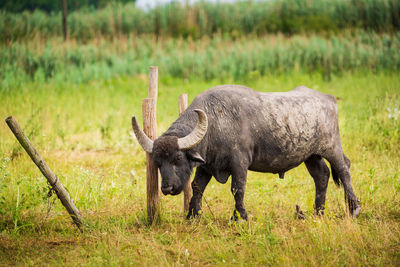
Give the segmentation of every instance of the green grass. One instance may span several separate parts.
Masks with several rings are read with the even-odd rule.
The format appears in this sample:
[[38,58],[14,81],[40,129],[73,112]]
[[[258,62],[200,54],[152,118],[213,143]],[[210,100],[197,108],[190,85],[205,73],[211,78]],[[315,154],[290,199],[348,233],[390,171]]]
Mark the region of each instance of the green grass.
[[[338,97],[340,131],[345,152],[352,162],[352,182],[356,193],[362,203],[362,212],[358,220],[347,217],[342,188],[338,188],[330,180],[327,196],[327,214],[323,217],[313,217],[314,184],[304,165],[288,172],[283,180],[272,174],[249,173],[245,201],[250,217],[248,222],[233,224],[228,222],[234,207],[229,184],[223,185],[213,180],[206,189],[202,220],[189,224],[183,217],[183,196],[161,198],[161,222],[151,226],[146,223],[145,156],[139,145],[130,138],[130,117],[134,114],[141,118],[141,101],[147,94],[147,78],[123,76],[105,81],[95,81],[79,85],[71,83],[27,83],[19,88],[0,92],[0,118],[15,116],[39,152],[67,188],[82,214],[88,229],[80,234],[55,196],[48,198],[45,180],[15,139],[3,120],[0,125],[0,265],[152,265],[282,265],[381,265],[398,266],[400,262],[400,180],[399,176],[400,144],[400,80],[397,73],[372,73],[342,74],[327,81],[319,74],[306,75],[297,73],[275,76],[271,75],[247,80],[246,85],[261,91],[287,91],[299,85],[304,85]],[[178,96],[184,92],[189,93],[189,102],[203,90],[221,83],[221,81],[190,81],[161,76],[159,85],[158,116],[158,133],[162,133],[178,115]],[[295,219],[294,212],[297,203],[307,215],[306,221]]]

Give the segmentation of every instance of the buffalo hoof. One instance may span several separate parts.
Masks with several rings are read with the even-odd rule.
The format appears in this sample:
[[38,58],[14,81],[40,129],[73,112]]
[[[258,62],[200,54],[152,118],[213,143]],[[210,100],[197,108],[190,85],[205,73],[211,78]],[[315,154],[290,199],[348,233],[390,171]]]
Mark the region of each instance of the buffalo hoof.
[[195,219],[199,219],[201,216],[202,212],[201,210],[197,210],[197,211],[192,209],[191,211],[190,209],[186,218],[188,220]]
[[247,213],[245,211],[241,213],[240,213],[236,210],[234,210],[233,215],[231,218],[231,222],[233,221],[237,222],[241,220],[247,221],[248,219]]
[[354,218],[358,217],[361,211],[361,209],[360,200],[356,199],[357,200],[353,200],[349,201],[349,208],[351,215],[352,218]]
[[360,205],[358,206],[354,209],[352,210],[351,215],[352,218],[357,218],[359,215],[361,211],[361,207]]
[[320,216],[324,216],[325,215],[325,211],[324,208],[318,208],[320,209],[315,209],[314,211],[315,215]]

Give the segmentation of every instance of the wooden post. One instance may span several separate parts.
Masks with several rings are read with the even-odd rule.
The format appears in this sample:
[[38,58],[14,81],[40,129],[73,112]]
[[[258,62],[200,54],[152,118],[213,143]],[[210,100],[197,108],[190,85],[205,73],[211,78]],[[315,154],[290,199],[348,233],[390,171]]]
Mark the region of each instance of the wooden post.
[[63,205],[67,210],[77,227],[80,228],[82,225],[81,216],[79,210],[75,206],[72,201],[68,193],[55,174],[51,170],[33,146],[30,141],[26,136],[21,128],[15,119],[11,116],[6,119],[6,122],[13,133],[19,142],[28,154],[32,160],[37,166],[41,172],[47,179],[48,182],[52,188],[56,193],[58,197],[61,201]]
[[[155,100],[155,104],[157,104],[158,88],[158,67],[156,66],[151,66],[149,72],[149,81],[148,94],[148,98],[151,98]],[[156,113],[156,109],[154,112]]]
[[62,2],[62,20],[63,34],[64,40],[65,42],[68,38],[67,31],[67,5],[66,0],[61,0]]
[[[148,92],[149,98],[143,99],[142,105],[143,123],[144,132],[150,139],[155,140],[157,135],[156,108],[158,88],[158,67],[150,67],[149,78],[149,85]],[[150,154],[146,152],[146,166],[147,188],[147,204],[148,220],[150,224],[152,224],[156,216],[158,210],[159,198],[160,184],[158,174],[158,170]]]
[[[184,212],[188,212],[189,208],[189,204],[192,197],[192,191],[190,178],[184,187]],[[188,104],[188,95],[189,94],[185,93],[179,96],[179,111],[181,115],[187,108]]]

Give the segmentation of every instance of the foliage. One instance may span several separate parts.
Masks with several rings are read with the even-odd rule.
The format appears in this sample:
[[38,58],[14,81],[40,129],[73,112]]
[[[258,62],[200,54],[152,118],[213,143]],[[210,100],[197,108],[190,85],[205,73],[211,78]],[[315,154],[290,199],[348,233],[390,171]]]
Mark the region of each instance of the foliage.
[[[224,185],[212,180],[205,191],[203,205],[203,217],[197,222],[187,223],[183,217],[183,195],[162,197],[161,222],[150,227],[146,222],[146,203],[145,154],[137,143],[129,135],[131,114],[137,114],[140,119],[141,101],[147,94],[147,76],[128,77],[124,76],[82,84],[50,81],[46,83],[28,82],[13,90],[0,92],[0,119],[11,114],[15,116],[40,153],[68,190],[75,203],[82,213],[87,227],[85,233],[78,233],[65,210],[54,196],[48,199],[46,181],[25,152],[14,155],[13,148],[19,145],[5,123],[0,123],[0,262],[4,265],[55,265],[61,263],[66,266],[129,265],[161,266],[182,265],[236,265],[240,266],[269,265],[311,265],[375,265],[398,266],[400,257],[400,183],[398,163],[400,159],[400,126],[396,111],[400,103],[400,80],[397,73],[344,73],[327,81],[318,72],[310,75],[292,72],[281,75],[270,74],[245,81],[246,85],[261,91],[286,91],[302,84],[338,97],[339,122],[344,151],[351,161],[352,184],[362,204],[362,212],[358,219],[347,218],[342,188],[337,188],[332,181],[328,187],[326,213],[324,217],[313,216],[314,182],[303,165],[288,172],[282,181],[277,175],[249,172],[245,200],[249,215],[249,223],[229,223],[234,206],[229,183]],[[178,96],[184,92],[189,93],[189,102],[200,92],[222,82],[218,80],[209,81],[176,79],[162,75],[160,70],[159,98],[157,106],[159,135],[178,117]],[[305,220],[295,219],[295,204],[300,206],[306,216]]]
[[288,73],[294,70],[309,73],[315,72],[322,73],[325,79],[330,79],[332,75],[338,75],[348,71],[367,70],[375,72],[400,70],[400,32],[393,35],[360,32],[356,34],[347,32],[341,35],[329,37],[295,35],[290,38],[279,35],[271,35],[257,39],[242,38],[234,40],[221,38],[195,40],[173,39],[160,39],[157,43],[154,38],[121,38],[110,41],[103,39],[96,39],[86,44],[80,44],[73,41],[64,43],[59,39],[42,42],[38,40],[26,43],[14,43],[0,47],[0,90],[7,90],[29,81],[44,82],[51,81],[80,83],[102,79],[108,79],[116,75],[127,75],[146,74],[150,65],[158,65],[163,76],[191,79],[198,78],[207,80],[216,79],[232,79],[236,81],[255,78],[272,73],[278,74]]
[[[315,32],[334,33],[344,29],[362,29],[383,32],[394,32],[400,30],[400,0],[273,0],[269,1],[247,1],[232,3],[219,3],[201,2],[191,5],[184,5],[178,2],[162,5],[147,11],[136,8],[134,4],[113,3],[100,10],[83,9],[70,13],[68,19],[70,38],[86,41],[101,36],[111,39],[123,35],[133,35],[154,34],[159,37],[183,37],[200,38],[204,36],[225,35],[237,37],[245,35],[262,35],[280,32],[287,34],[293,34],[307,32]],[[0,11],[0,41],[5,42],[24,39],[28,40],[36,36],[43,38],[48,38],[61,35],[61,15],[56,12],[47,14],[42,11],[36,10],[32,12],[25,12],[17,14]]]

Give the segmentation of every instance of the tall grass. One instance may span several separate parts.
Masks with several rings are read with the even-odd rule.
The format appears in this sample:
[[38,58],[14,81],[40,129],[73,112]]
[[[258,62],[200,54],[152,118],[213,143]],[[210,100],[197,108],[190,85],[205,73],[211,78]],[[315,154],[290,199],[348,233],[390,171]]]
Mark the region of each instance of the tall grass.
[[217,78],[222,79],[240,80],[256,78],[271,73],[286,73],[294,70],[307,73],[320,72],[327,80],[333,75],[355,70],[382,71],[400,71],[400,33],[392,35],[361,32],[356,34],[350,33],[325,38],[317,36],[309,37],[298,35],[288,38],[281,35],[268,36],[254,39],[242,38],[235,40],[219,38],[195,40],[173,39],[161,39],[157,42],[152,38],[117,38],[111,41],[100,38],[82,45],[74,41],[63,43],[60,38],[47,41],[34,41],[26,43],[14,43],[0,47],[0,80],[1,90],[6,90],[30,81],[44,82],[51,80],[62,82],[66,81],[78,83],[101,79],[107,79],[116,75],[127,75],[146,74],[150,65],[158,65],[163,76],[175,77],[188,79],[197,78],[208,80]]
[[[236,3],[216,3],[202,2],[188,6],[175,2],[159,6],[148,11],[144,11],[137,8],[132,4],[110,4],[106,8],[97,10],[84,9],[70,13],[68,19],[70,37],[82,40],[87,40],[102,36],[108,38],[130,34],[134,35],[153,34],[159,36],[199,38],[203,36],[212,36],[216,34],[239,36],[251,34],[258,35],[280,32],[290,34],[305,32],[336,32],[343,29],[354,28],[377,31],[393,32],[400,29],[400,0],[274,0],[270,1],[244,1]],[[61,36],[61,13],[48,14],[41,11],[27,12],[17,14],[0,11],[0,41],[5,42],[23,39],[28,40],[36,36],[47,38],[55,36]]]

